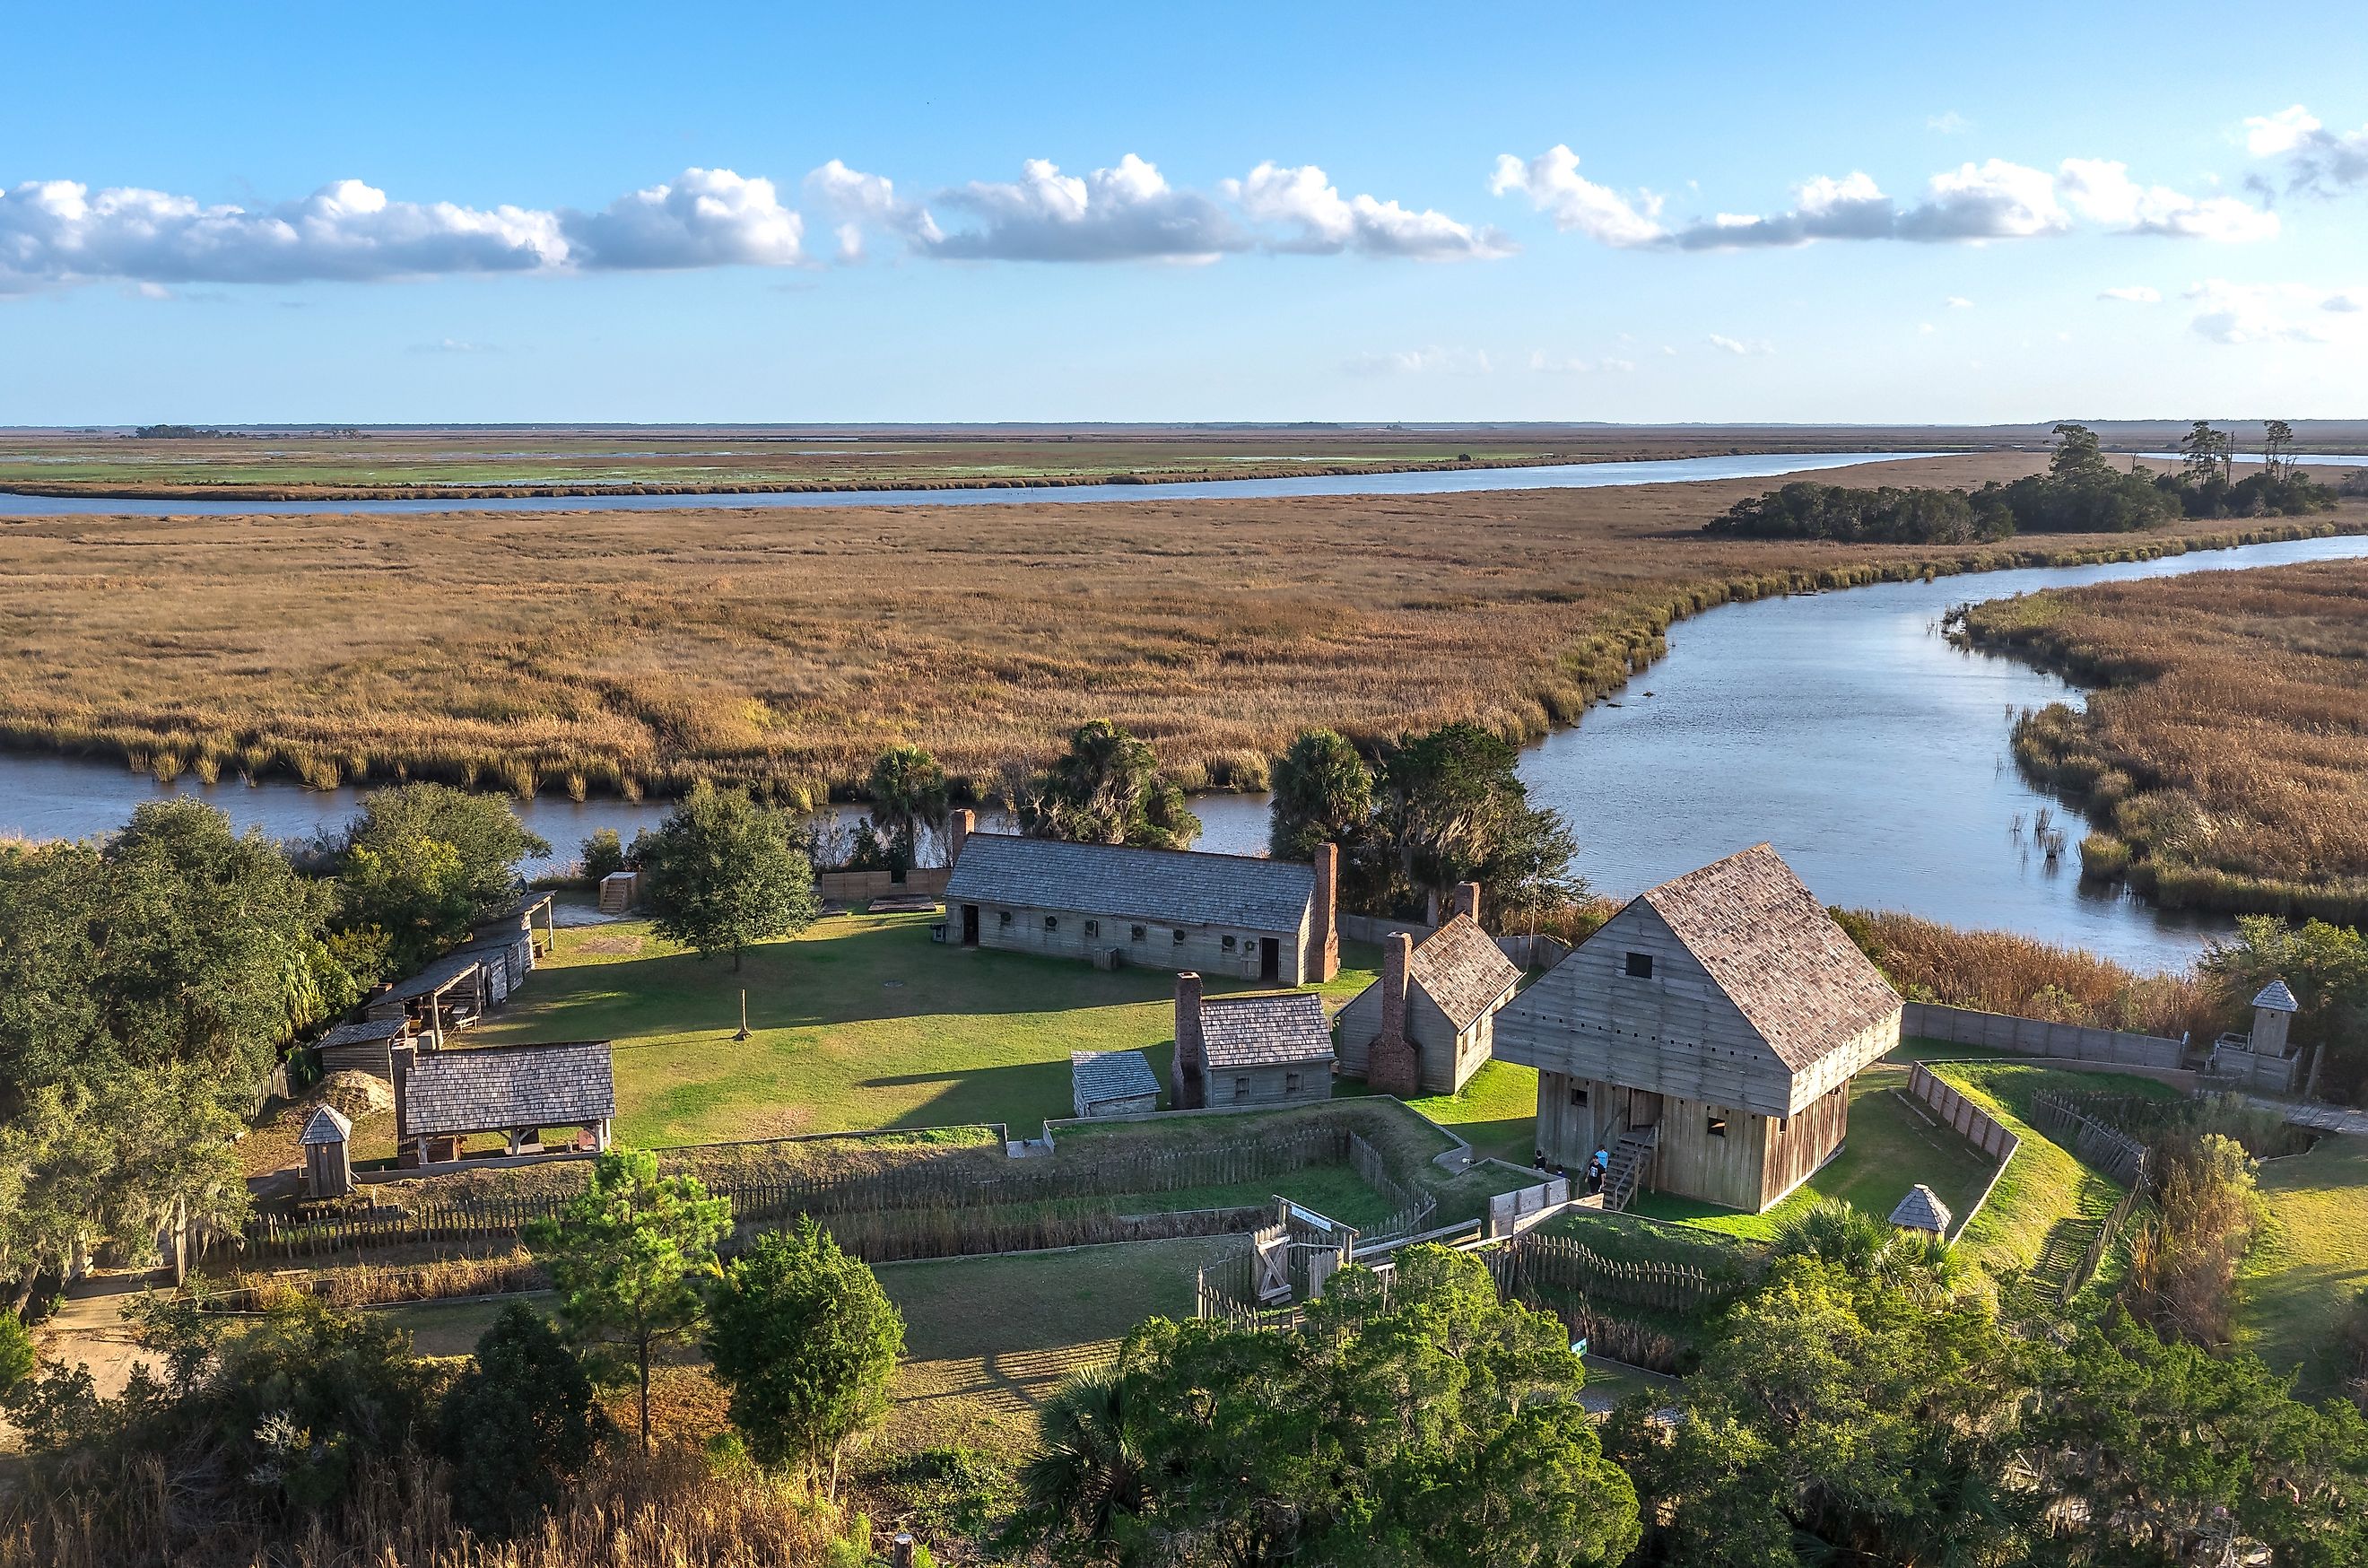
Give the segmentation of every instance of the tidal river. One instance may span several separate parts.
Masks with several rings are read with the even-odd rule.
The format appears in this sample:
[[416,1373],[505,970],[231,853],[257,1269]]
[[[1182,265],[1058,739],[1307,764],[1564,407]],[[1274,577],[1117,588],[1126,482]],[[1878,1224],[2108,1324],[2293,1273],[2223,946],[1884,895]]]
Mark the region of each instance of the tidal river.
[[[1879,585],[1724,607],[1672,628],[1668,657],[1580,722],[1528,750],[1520,767],[1535,800],[1563,812],[1578,833],[1581,871],[1600,892],[1624,895],[1759,840],[1770,840],[1828,903],[1896,908],[1962,926],[2001,927],[2085,947],[2139,967],[2182,966],[2226,921],[2159,915],[2135,899],[2082,889],[2074,848],[2051,869],[2033,840],[2038,813],[2050,811],[2077,846],[2082,824],[2018,777],[2008,750],[2016,710],[2080,697],[2062,681],[2012,662],[1954,649],[1938,631],[1949,606],[2054,586],[2368,555],[2368,536],[2258,545],[2141,562],[2012,571]],[[0,755],[0,834],[71,837],[107,832],[167,789],[114,765]],[[357,803],[353,791],[313,792],[289,783],[199,785],[178,784],[278,837],[306,837],[343,822]],[[595,827],[616,826],[626,838],[664,816],[666,804],[541,798],[520,809],[564,860]],[[1267,804],[1256,796],[1199,799],[1206,849],[1255,854],[1264,846]]]

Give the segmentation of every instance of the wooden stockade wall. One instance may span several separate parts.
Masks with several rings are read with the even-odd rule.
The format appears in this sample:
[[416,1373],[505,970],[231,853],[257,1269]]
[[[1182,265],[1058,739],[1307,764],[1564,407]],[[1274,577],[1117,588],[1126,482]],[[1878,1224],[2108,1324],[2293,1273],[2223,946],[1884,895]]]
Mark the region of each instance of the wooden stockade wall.
[[829,902],[860,902],[903,897],[940,899],[951,873],[947,868],[916,868],[908,870],[901,882],[888,870],[817,872],[815,879],[817,897]]
[[1391,1208],[1392,1213],[1372,1233],[1373,1239],[1385,1240],[1417,1234],[1436,1210],[1437,1199],[1420,1189],[1395,1179],[1379,1150],[1360,1134],[1349,1132],[1347,1148],[1349,1165]]
[[[1347,1126],[1319,1124],[1280,1138],[1096,1160],[1067,1154],[1053,1159],[1013,1161],[961,1158],[849,1175],[708,1179],[710,1191],[732,1199],[736,1221],[770,1222],[803,1214],[859,1217],[845,1227],[852,1235],[870,1223],[883,1247],[927,1233],[955,1236],[966,1228],[1018,1234],[1029,1224],[1049,1233],[1064,1216],[992,1216],[984,1211],[1079,1199],[1095,1199],[1110,1221],[1121,1218],[1110,1195],[1151,1193],[1266,1179],[1314,1165],[1352,1163],[1387,1200],[1398,1204],[1416,1190],[1391,1180],[1379,1152]],[[266,1214],[247,1223],[246,1246],[257,1257],[315,1256],[351,1248],[427,1242],[463,1242],[514,1235],[530,1222],[554,1214],[569,1199],[564,1194],[450,1199],[407,1195],[396,1204],[330,1217],[288,1221]],[[1019,1249],[1008,1246],[954,1246],[953,1252]],[[926,1219],[890,1220],[885,1216],[930,1210]],[[1145,1235],[1110,1235],[1102,1239],[1152,1239]],[[903,1256],[945,1256],[941,1253],[900,1252]],[[1076,1244],[1077,1238],[1037,1244]]]
[[2185,1042],[2160,1037],[2014,1017],[1935,1004],[1907,1002],[1903,1008],[1902,1034],[2035,1056],[2177,1069],[2182,1065]]
[[1662,1261],[1624,1261],[1606,1258],[1575,1239],[1532,1233],[1490,1248],[1484,1254],[1502,1295],[1528,1299],[1562,1294],[1682,1314],[1692,1314],[1724,1305],[1740,1288],[1739,1284],[1715,1280],[1698,1268]]
[[2069,1303],[2081,1288],[2094,1276],[2107,1250],[2123,1229],[2146,1191],[2146,1185],[2143,1179],[2129,1187],[2100,1224],[2087,1247],[2081,1259],[2068,1274],[2060,1294],[2061,1302]]
[[1907,1092],[1998,1163],[1979,1199],[1957,1220],[1955,1232],[1947,1239],[1952,1244],[1964,1236],[1990,1197],[2020,1145],[2020,1138],[1930,1071],[1923,1062],[1913,1063]]
[[2033,1096],[2032,1122],[2057,1143],[2070,1149],[2080,1160],[2133,1189],[2144,1183],[2148,1160],[2147,1146],[2101,1121],[2083,1113],[2074,1103],[2044,1090]]

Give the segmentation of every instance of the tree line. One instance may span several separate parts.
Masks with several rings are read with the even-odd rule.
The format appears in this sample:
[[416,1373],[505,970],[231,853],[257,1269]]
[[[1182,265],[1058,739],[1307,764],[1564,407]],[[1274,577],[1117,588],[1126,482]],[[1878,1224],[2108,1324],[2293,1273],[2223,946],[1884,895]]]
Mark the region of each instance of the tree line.
[[2333,507],[2337,493],[2311,479],[2294,460],[2292,430],[2283,421],[2269,421],[2260,469],[2239,482],[2233,477],[2234,437],[2200,420],[2181,441],[2182,463],[2178,472],[2157,475],[2112,468],[2089,427],[2069,423],[2055,426],[2055,444],[2046,472],[2007,483],[1990,482],[1973,491],[1932,487],[1858,489],[1800,481],[1738,503],[1703,527],[1706,533],[1736,537],[1918,544],[1970,544],[2038,532],[2118,532],[2149,528],[2172,520],[2304,515]]

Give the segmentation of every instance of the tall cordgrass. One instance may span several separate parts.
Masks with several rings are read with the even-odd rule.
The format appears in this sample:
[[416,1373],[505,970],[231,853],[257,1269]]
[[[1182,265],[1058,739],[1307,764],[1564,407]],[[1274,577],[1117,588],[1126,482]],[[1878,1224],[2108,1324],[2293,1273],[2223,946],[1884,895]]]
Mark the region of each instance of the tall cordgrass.
[[2214,1017],[2214,1001],[2192,971],[2144,974],[2083,949],[2058,946],[2012,932],[1962,929],[1896,912],[1843,911],[1837,917],[1905,995],[1944,1005],[2170,1038],[2206,1028]]

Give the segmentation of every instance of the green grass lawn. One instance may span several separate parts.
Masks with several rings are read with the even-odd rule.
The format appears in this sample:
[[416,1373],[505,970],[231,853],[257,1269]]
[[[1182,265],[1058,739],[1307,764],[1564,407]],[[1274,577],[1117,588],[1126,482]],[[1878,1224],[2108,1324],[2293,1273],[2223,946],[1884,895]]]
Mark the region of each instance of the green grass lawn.
[[[1082,962],[941,946],[928,940],[929,915],[833,915],[797,938],[752,947],[736,973],[727,959],[702,961],[633,922],[561,930],[555,960],[535,973],[512,1006],[471,1039],[472,1045],[604,1038],[614,1041],[620,1142],[645,1147],[878,1128],[998,1121],[1030,1136],[1042,1119],[1070,1115],[1070,1051],[1140,1048],[1164,1077],[1172,1043],[1172,976],[1154,970],[1100,971]],[[1375,950],[1350,945],[1340,975],[1321,989],[1336,1004],[1371,982]],[[745,986],[752,1039],[734,1040]],[[1212,978],[1212,993],[1247,988]],[[638,952],[600,951],[637,940]]]
[[1531,1165],[1536,1153],[1535,1120],[1538,1074],[1534,1068],[1492,1060],[1483,1064],[1458,1095],[1430,1096],[1407,1102],[1415,1109],[1467,1140],[1478,1155],[1495,1157],[1526,1168]]
[[1931,1187],[1955,1216],[1968,1212],[1987,1183],[1994,1165],[1952,1131],[1934,1124],[1904,1096],[1907,1068],[1886,1061],[1867,1068],[1852,1081],[1849,1130],[1842,1152],[1793,1193],[1763,1214],[1747,1214],[1662,1193],[1643,1193],[1630,1206],[1636,1212],[1748,1240],[1770,1241],[1784,1224],[1824,1197],[1839,1198],[1884,1219],[1914,1183]]
[[2368,1139],[2329,1135],[2306,1153],[2265,1163],[2258,1173],[2266,1220],[2237,1283],[2237,1343],[2280,1370],[2298,1370],[2305,1394],[2333,1393],[2338,1377],[2336,1332],[2362,1290],[2368,1288]]
[[906,1354],[914,1360],[957,1358],[1063,1348],[1120,1338],[1149,1316],[1190,1317],[1193,1310],[1193,1287],[1197,1265],[1247,1246],[1238,1236],[1091,1247],[1017,1256],[916,1261],[880,1266],[878,1278],[906,1319]]

